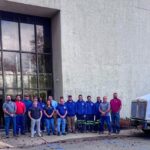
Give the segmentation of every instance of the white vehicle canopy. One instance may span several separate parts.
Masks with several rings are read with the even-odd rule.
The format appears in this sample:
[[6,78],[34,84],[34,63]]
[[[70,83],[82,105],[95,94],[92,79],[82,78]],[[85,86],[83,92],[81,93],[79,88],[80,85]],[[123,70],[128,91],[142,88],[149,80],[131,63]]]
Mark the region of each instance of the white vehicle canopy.
[[140,105],[138,109],[138,113],[142,115],[142,117],[144,113],[145,115],[143,116],[146,116],[142,119],[149,121],[150,121],[150,94],[145,95],[140,97],[138,97],[131,103],[139,103]]

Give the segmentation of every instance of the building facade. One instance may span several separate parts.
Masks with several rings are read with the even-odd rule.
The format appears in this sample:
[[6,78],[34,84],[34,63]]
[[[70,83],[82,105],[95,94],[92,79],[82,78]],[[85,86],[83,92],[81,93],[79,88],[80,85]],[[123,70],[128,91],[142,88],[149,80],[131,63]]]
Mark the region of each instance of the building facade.
[[91,95],[95,102],[97,97],[107,95],[110,100],[113,92],[118,92],[119,96],[123,102],[123,108],[121,112],[121,117],[130,117],[131,100],[139,96],[149,93],[150,89],[149,82],[150,84],[150,58],[149,60],[150,52],[150,2],[143,0],[89,0],[0,0],[0,29],[1,39],[0,54],[1,58],[0,73],[0,89],[1,96],[8,94],[26,94],[46,96],[52,94],[57,100],[62,94],[65,98],[70,93],[75,100],[79,94],[83,94],[85,100],[87,95]]

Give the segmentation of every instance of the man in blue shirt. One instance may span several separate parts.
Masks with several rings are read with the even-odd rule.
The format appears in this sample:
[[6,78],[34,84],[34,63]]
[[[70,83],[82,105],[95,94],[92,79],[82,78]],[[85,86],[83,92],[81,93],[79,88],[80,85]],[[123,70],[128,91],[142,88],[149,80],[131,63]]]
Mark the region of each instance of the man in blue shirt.
[[76,109],[77,123],[77,127],[80,132],[84,132],[86,127],[85,124],[86,126],[86,104],[84,100],[83,99],[82,95],[80,95],[79,94],[78,99],[76,103]]
[[67,108],[65,104],[64,99],[63,97],[60,97],[60,102],[57,107],[56,109],[57,111],[57,128],[58,136],[60,136],[60,127],[62,124],[62,135],[66,135],[65,129],[66,127],[66,122]]
[[86,129],[89,131],[93,131],[94,125],[94,104],[91,100],[91,96],[87,96],[86,107]]
[[99,110],[100,103],[103,101],[101,99],[99,95],[97,98],[96,104],[95,102],[94,107],[95,121],[95,131],[99,131],[100,130],[99,126],[101,114]]
[[6,138],[9,138],[9,130],[10,124],[12,121],[13,127],[13,135],[16,136],[16,105],[15,103],[11,101],[11,96],[8,95],[6,98],[6,99],[3,105],[4,116],[5,124],[5,128]]
[[28,111],[31,106],[32,108],[32,102],[27,94],[26,96],[25,94],[25,97],[23,101],[21,101],[25,104],[26,108],[25,117],[24,115],[25,119],[25,130],[28,132],[30,132],[30,127],[31,121],[28,115]]
[[39,106],[38,108],[38,101],[37,97],[34,97],[33,104],[31,108],[30,106],[28,113],[29,117],[31,120],[31,137],[34,137],[35,131],[35,125],[37,130],[38,136],[42,137],[41,136],[40,123],[41,122],[42,114],[42,110]]
[[67,108],[67,113],[68,111],[67,115],[68,129],[69,132],[71,132],[75,133],[75,121],[76,109],[76,105],[74,101],[73,100],[71,95],[69,95],[68,98],[67,102],[65,104]]

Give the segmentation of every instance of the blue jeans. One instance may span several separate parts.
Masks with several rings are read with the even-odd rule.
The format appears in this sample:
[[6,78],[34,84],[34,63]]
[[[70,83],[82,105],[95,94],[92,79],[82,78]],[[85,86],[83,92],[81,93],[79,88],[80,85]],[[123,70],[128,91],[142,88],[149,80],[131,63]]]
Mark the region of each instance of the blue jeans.
[[24,116],[25,118],[25,130],[26,132],[30,132],[31,119],[29,117],[27,112]]
[[101,116],[100,129],[101,132],[105,131],[104,130],[104,123],[106,122],[107,127],[109,132],[111,132],[111,125],[110,120],[110,116]]
[[13,126],[13,135],[16,135],[16,116],[12,117],[10,116],[6,116],[8,117],[4,117],[5,123],[5,133],[7,137],[9,134],[10,123],[12,122]]
[[21,134],[24,134],[25,130],[24,132],[25,124],[25,119],[24,115],[17,115],[16,118],[16,133],[19,134],[19,128],[21,132]]
[[60,127],[62,124],[62,133],[65,133],[66,123],[66,119],[64,118],[65,119],[61,118],[57,118],[57,130],[59,134],[60,132]]
[[54,126],[54,119],[52,118],[48,118],[50,119],[46,118],[45,120],[46,124],[46,128],[48,136],[50,133],[51,128],[52,130],[53,135],[55,131]]
[[41,130],[44,131],[45,127],[45,116],[43,115],[41,119]]
[[112,127],[114,133],[119,132],[120,132],[120,114],[118,113],[111,113]]

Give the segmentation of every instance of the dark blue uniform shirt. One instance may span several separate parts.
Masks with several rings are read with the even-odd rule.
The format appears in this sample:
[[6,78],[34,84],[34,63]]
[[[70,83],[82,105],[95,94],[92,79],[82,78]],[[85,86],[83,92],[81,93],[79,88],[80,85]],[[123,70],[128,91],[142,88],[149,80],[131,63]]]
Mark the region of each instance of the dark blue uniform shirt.
[[99,112],[100,103],[102,102],[97,101],[94,105],[94,111],[96,116],[99,116],[100,114],[100,110]]
[[68,100],[65,104],[67,108],[67,116],[71,117],[75,116],[76,112],[76,104],[73,100],[71,101]]
[[[46,114],[51,115],[52,115],[52,114],[54,110],[54,109],[51,105],[50,107],[46,106],[45,105],[44,111],[45,109]],[[46,118],[50,119],[46,116],[45,114]],[[53,117],[54,116],[50,117],[53,118]]]
[[31,113],[31,117],[34,119],[39,119],[41,115],[40,111],[41,112],[42,111],[41,108],[32,106],[32,107],[29,108],[29,110]]
[[79,115],[85,115],[86,113],[86,102],[83,100],[78,100],[76,103],[76,114]]
[[86,115],[94,115],[94,103],[91,101],[86,101]]
[[[56,109],[60,114],[61,115],[63,116],[63,114],[64,116],[67,110],[67,108],[65,104],[58,104],[58,107],[57,105]],[[61,116],[57,115],[58,118],[61,118],[59,117]]]

